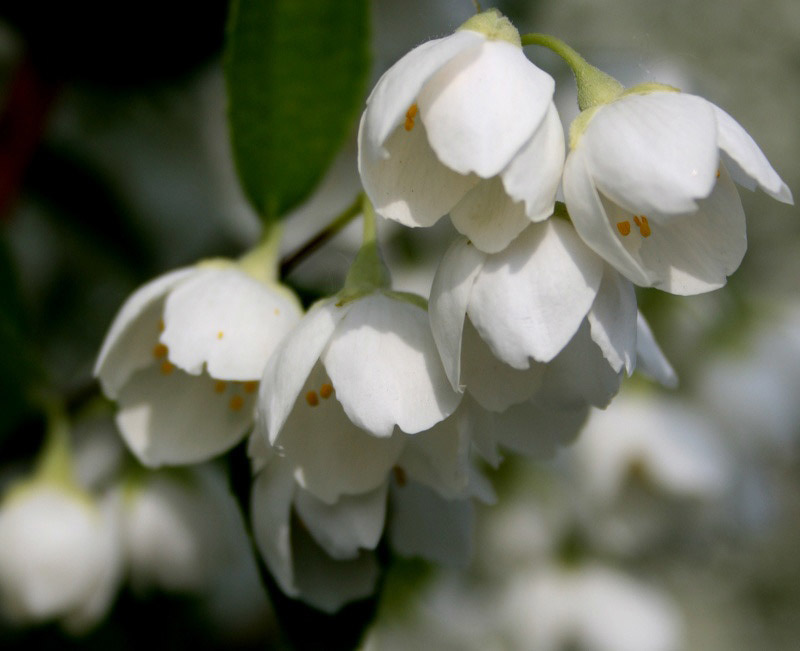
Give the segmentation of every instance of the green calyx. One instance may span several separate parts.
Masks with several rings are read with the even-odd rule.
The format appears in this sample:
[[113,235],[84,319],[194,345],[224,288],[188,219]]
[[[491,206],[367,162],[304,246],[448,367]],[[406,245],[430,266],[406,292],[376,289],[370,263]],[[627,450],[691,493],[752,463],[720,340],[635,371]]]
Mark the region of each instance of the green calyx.
[[466,30],[474,31],[482,34],[489,40],[500,40],[508,42],[519,47],[522,45],[519,33],[509,19],[496,9],[489,9],[473,16],[460,26],[457,31]]

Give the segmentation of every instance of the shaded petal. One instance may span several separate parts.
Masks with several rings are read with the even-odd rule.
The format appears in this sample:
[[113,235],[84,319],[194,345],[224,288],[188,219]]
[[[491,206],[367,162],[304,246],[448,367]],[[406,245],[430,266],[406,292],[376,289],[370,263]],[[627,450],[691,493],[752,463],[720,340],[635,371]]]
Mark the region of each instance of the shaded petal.
[[585,402],[604,409],[619,390],[622,377],[621,372],[615,372],[603,355],[601,349],[591,338],[587,319],[567,346],[548,366],[542,386],[547,388],[538,397],[549,405],[574,405]]
[[676,373],[658,345],[648,323],[642,314],[638,312],[637,319],[637,342],[636,346],[637,360],[636,370],[644,375],[657,381],[667,388],[675,388],[678,384],[678,379]]
[[470,50],[455,57],[441,68],[424,87],[418,97],[420,116],[428,131],[429,142],[441,161],[450,168],[462,174],[474,172],[485,179],[499,174],[528,141],[543,120],[552,100],[554,89],[554,80],[526,58],[521,48],[504,41],[485,41],[478,51]]
[[718,165],[717,130],[712,104],[698,97],[674,92],[654,92],[625,96],[597,110],[578,144],[578,148],[585,149],[589,170],[599,191],[631,213],[646,214],[650,217],[687,213],[696,209],[696,199],[708,196],[713,188]]
[[482,268],[486,255],[476,249],[467,239],[459,238],[453,242],[444,255],[432,283],[428,309],[432,333],[447,375],[454,390],[460,390],[460,373],[462,334],[469,298],[475,278]]
[[290,467],[278,461],[267,465],[254,479],[252,487],[250,508],[254,539],[261,555],[275,580],[286,595],[297,597],[299,592],[295,582],[290,523],[291,505],[296,490]]
[[717,123],[717,132],[719,148],[726,154],[725,161],[733,180],[753,191],[757,185],[774,198],[785,203],[793,204],[792,193],[772,167],[759,147],[741,125],[722,109],[712,104]]
[[527,369],[516,369],[501,361],[493,355],[489,347],[482,339],[471,322],[466,322],[462,347],[462,380],[468,391],[483,408],[491,411],[500,412],[531,397],[540,388],[546,365],[533,361]]
[[374,149],[382,146],[392,131],[402,124],[407,110],[415,101],[424,84],[445,64],[459,54],[479,48],[486,40],[484,36],[474,31],[462,30],[446,37],[425,42],[407,53],[381,76],[367,100],[367,108],[364,114],[365,127],[369,137],[367,144]]
[[378,214],[411,227],[429,227],[449,211],[480,180],[476,176],[459,174],[441,163],[429,145],[424,124],[419,119],[411,131],[399,128],[393,132],[383,148],[370,147],[367,141],[371,134],[366,130],[364,117],[359,132],[359,170],[364,187]]
[[600,284],[603,267],[602,260],[582,243],[572,227],[566,221],[555,219],[529,226],[504,252],[489,257],[474,284],[467,313],[484,341],[488,343],[496,357],[517,369],[529,368],[529,358],[545,362],[550,361],[569,341],[590,308]]
[[494,253],[502,250],[531,222],[525,214],[524,205],[520,202],[516,202],[507,194],[499,177],[482,181],[465,195],[463,199],[449,212],[454,228],[470,239],[477,248],[488,253]]
[[145,466],[156,467],[165,464],[184,464],[204,461],[230,448],[241,440],[254,421],[255,394],[248,394],[241,386],[234,383],[218,383],[207,375],[191,376],[177,369],[165,374],[157,364],[135,372],[118,395],[119,410],[116,415],[116,422],[128,447]]
[[502,173],[502,179],[506,192],[516,201],[524,201],[526,214],[529,220],[536,222],[547,218],[552,214],[557,190],[561,180],[565,158],[565,143],[563,127],[555,106],[551,101],[543,120],[526,145],[512,160],[508,166]]
[[495,414],[492,420],[492,428],[496,442],[514,452],[535,459],[549,459],[554,457],[557,451],[574,440],[585,423],[589,410],[588,404],[584,403],[563,404],[536,398],[511,407],[501,414]]
[[599,255],[635,284],[642,286],[652,286],[654,279],[638,258],[629,252],[618,236],[589,174],[584,149],[579,149],[571,152],[566,161],[563,179],[563,189],[567,208],[574,226],[583,241]]
[[299,304],[288,296],[235,268],[219,269],[200,269],[167,296],[164,308],[165,329],[159,340],[169,348],[169,360],[188,373],[200,374],[205,366],[210,377],[226,380],[260,380],[272,351],[289,330],[299,321],[301,314]]
[[391,494],[392,506],[389,527],[389,535],[392,546],[396,552],[405,557],[421,557],[429,561],[447,566],[462,566],[468,563],[472,555],[475,513],[471,500],[445,500],[432,490],[420,484],[411,482],[401,487],[393,483]]
[[353,303],[348,313],[336,329],[322,358],[345,412],[356,425],[378,436],[386,437],[391,435],[396,425],[406,433],[414,433],[428,429],[452,413],[462,397],[453,390],[445,375],[431,332],[427,314],[423,309],[407,302],[390,298],[380,293],[374,293]]
[[698,202],[699,208],[695,213],[663,223],[653,225],[651,236],[642,242],[639,252],[640,258],[656,279],[654,286],[674,294],[689,295],[710,291],[724,285],[727,277],[737,269],[745,253],[747,244],[745,217],[737,189],[722,165],[719,178],[712,194],[706,199]]
[[299,517],[311,535],[327,554],[337,560],[357,558],[360,549],[375,549],[384,528],[388,483],[384,484],[373,491],[357,495],[343,496],[334,504],[327,504],[314,497],[310,492],[299,490],[295,497],[295,508]]
[[598,293],[593,305],[587,316],[590,326],[592,340],[599,346],[605,358],[617,373],[623,366],[629,376],[633,373],[636,357],[636,326],[637,302],[633,285],[609,266],[606,266]]
[[197,272],[197,268],[192,267],[178,270],[165,274],[146,284],[134,292],[123,305],[114,320],[104,340],[93,373],[99,380],[106,395],[115,400],[120,389],[134,371],[153,363],[153,348],[158,343],[164,298],[169,291],[183,280]]
[[[379,438],[357,427],[348,419],[338,400],[338,387],[327,378],[322,363],[318,363],[309,375],[308,379],[277,440],[277,444],[287,459],[295,468],[295,477],[298,484],[326,503],[333,504],[343,495],[361,494],[378,488],[385,480],[400,454],[405,441],[400,434],[385,438]],[[322,387],[327,384],[335,388],[335,393],[326,398]]]
[[259,430],[268,436],[269,442],[274,443],[291,411],[302,388],[339,322],[343,318],[350,306],[337,307],[331,299],[316,303],[276,350],[269,360],[261,383],[259,395]]

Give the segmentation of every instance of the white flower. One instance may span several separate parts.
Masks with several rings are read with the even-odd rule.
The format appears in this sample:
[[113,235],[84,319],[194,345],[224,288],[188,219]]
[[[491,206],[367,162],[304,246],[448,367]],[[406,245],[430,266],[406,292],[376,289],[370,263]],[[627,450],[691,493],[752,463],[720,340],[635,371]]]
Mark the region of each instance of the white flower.
[[424,308],[377,289],[362,297],[348,300],[327,299],[316,304],[279,346],[266,367],[260,391],[258,432],[279,449],[296,469],[299,484],[327,503],[334,503],[342,494],[360,494],[378,487],[403,451],[404,433],[413,434],[427,430],[450,415],[457,407],[461,396],[450,387],[438,356]]
[[792,203],[791,193],[746,131],[724,111],[700,97],[657,89],[652,92],[629,92],[613,102],[589,110],[571,138],[571,149],[564,171],[563,186],[567,207],[576,229],[586,243],[630,280],[642,286],[654,286],[674,294],[696,294],[720,287],[740,263],[746,249],[745,216],[733,180],[752,190],[757,186],[781,202]]
[[70,630],[81,631],[96,623],[108,610],[121,578],[121,544],[116,513],[117,504],[112,497],[98,504],[88,495],[76,489],[66,489],[59,485],[41,482],[19,487],[8,494],[0,509],[0,605],[8,617],[21,623],[36,623],[58,618]]
[[141,287],[126,301],[114,321],[102,347],[94,371],[107,395],[118,402],[117,424],[128,446],[145,466],[203,461],[237,444],[252,424],[257,386],[273,348],[299,319],[301,312],[296,299],[279,286],[262,283],[231,264],[200,265],[168,273]]
[[617,390],[622,369],[631,374],[636,362],[636,301],[632,286],[583,244],[567,221],[555,218],[529,227],[505,251],[486,255],[463,239],[457,240],[446,253],[434,279],[429,308],[432,331],[453,388],[465,387],[485,409],[501,412],[532,397],[543,387],[561,386],[563,404],[586,401],[603,407]]
[[378,214],[411,227],[430,226],[448,212],[456,228],[486,252],[500,251],[532,221],[545,220],[552,212],[564,160],[563,129],[553,102],[554,81],[525,58],[516,29],[495,10],[476,16],[450,36],[422,44],[402,58],[380,78],[368,100],[359,130],[359,168],[363,184]]

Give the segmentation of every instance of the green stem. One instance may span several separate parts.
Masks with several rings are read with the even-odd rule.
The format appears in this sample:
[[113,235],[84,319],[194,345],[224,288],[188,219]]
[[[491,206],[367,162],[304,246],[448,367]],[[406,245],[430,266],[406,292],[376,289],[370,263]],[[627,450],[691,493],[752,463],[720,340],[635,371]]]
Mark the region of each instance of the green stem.
[[35,472],[35,477],[40,480],[44,480],[66,486],[72,486],[75,482],[72,461],[69,424],[66,415],[60,407],[50,405],[47,409],[48,427],[44,445],[37,460]]
[[608,103],[619,97],[624,90],[623,85],[614,78],[588,63],[580,54],[560,39],[546,34],[530,33],[521,36],[522,45],[536,45],[546,47],[560,56],[571,68],[575,77],[578,91],[578,101],[579,107],[582,111],[592,107]]
[[343,291],[345,296],[359,295],[364,292],[368,292],[380,287],[388,287],[390,283],[389,275],[381,256],[377,240],[376,214],[372,205],[368,198],[364,195],[363,202],[363,240],[362,245],[348,273]]
[[263,234],[258,244],[239,259],[239,266],[250,275],[265,283],[273,283],[277,280],[278,270],[277,258],[283,230],[281,222],[270,222],[265,225]]
[[357,216],[361,213],[364,196],[361,192],[350,206],[322,230],[293,252],[284,257],[280,262],[279,269],[280,277],[285,277],[302,261],[321,247],[337,234]]

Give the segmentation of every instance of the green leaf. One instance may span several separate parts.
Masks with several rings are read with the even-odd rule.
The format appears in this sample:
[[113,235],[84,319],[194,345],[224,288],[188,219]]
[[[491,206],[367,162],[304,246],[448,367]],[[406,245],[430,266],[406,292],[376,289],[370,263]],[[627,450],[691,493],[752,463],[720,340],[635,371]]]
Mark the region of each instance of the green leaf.
[[368,27],[368,0],[234,0],[231,7],[225,65],[233,152],[240,179],[248,197],[264,221],[277,220],[305,199],[318,183],[353,126],[362,103],[369,66]]

